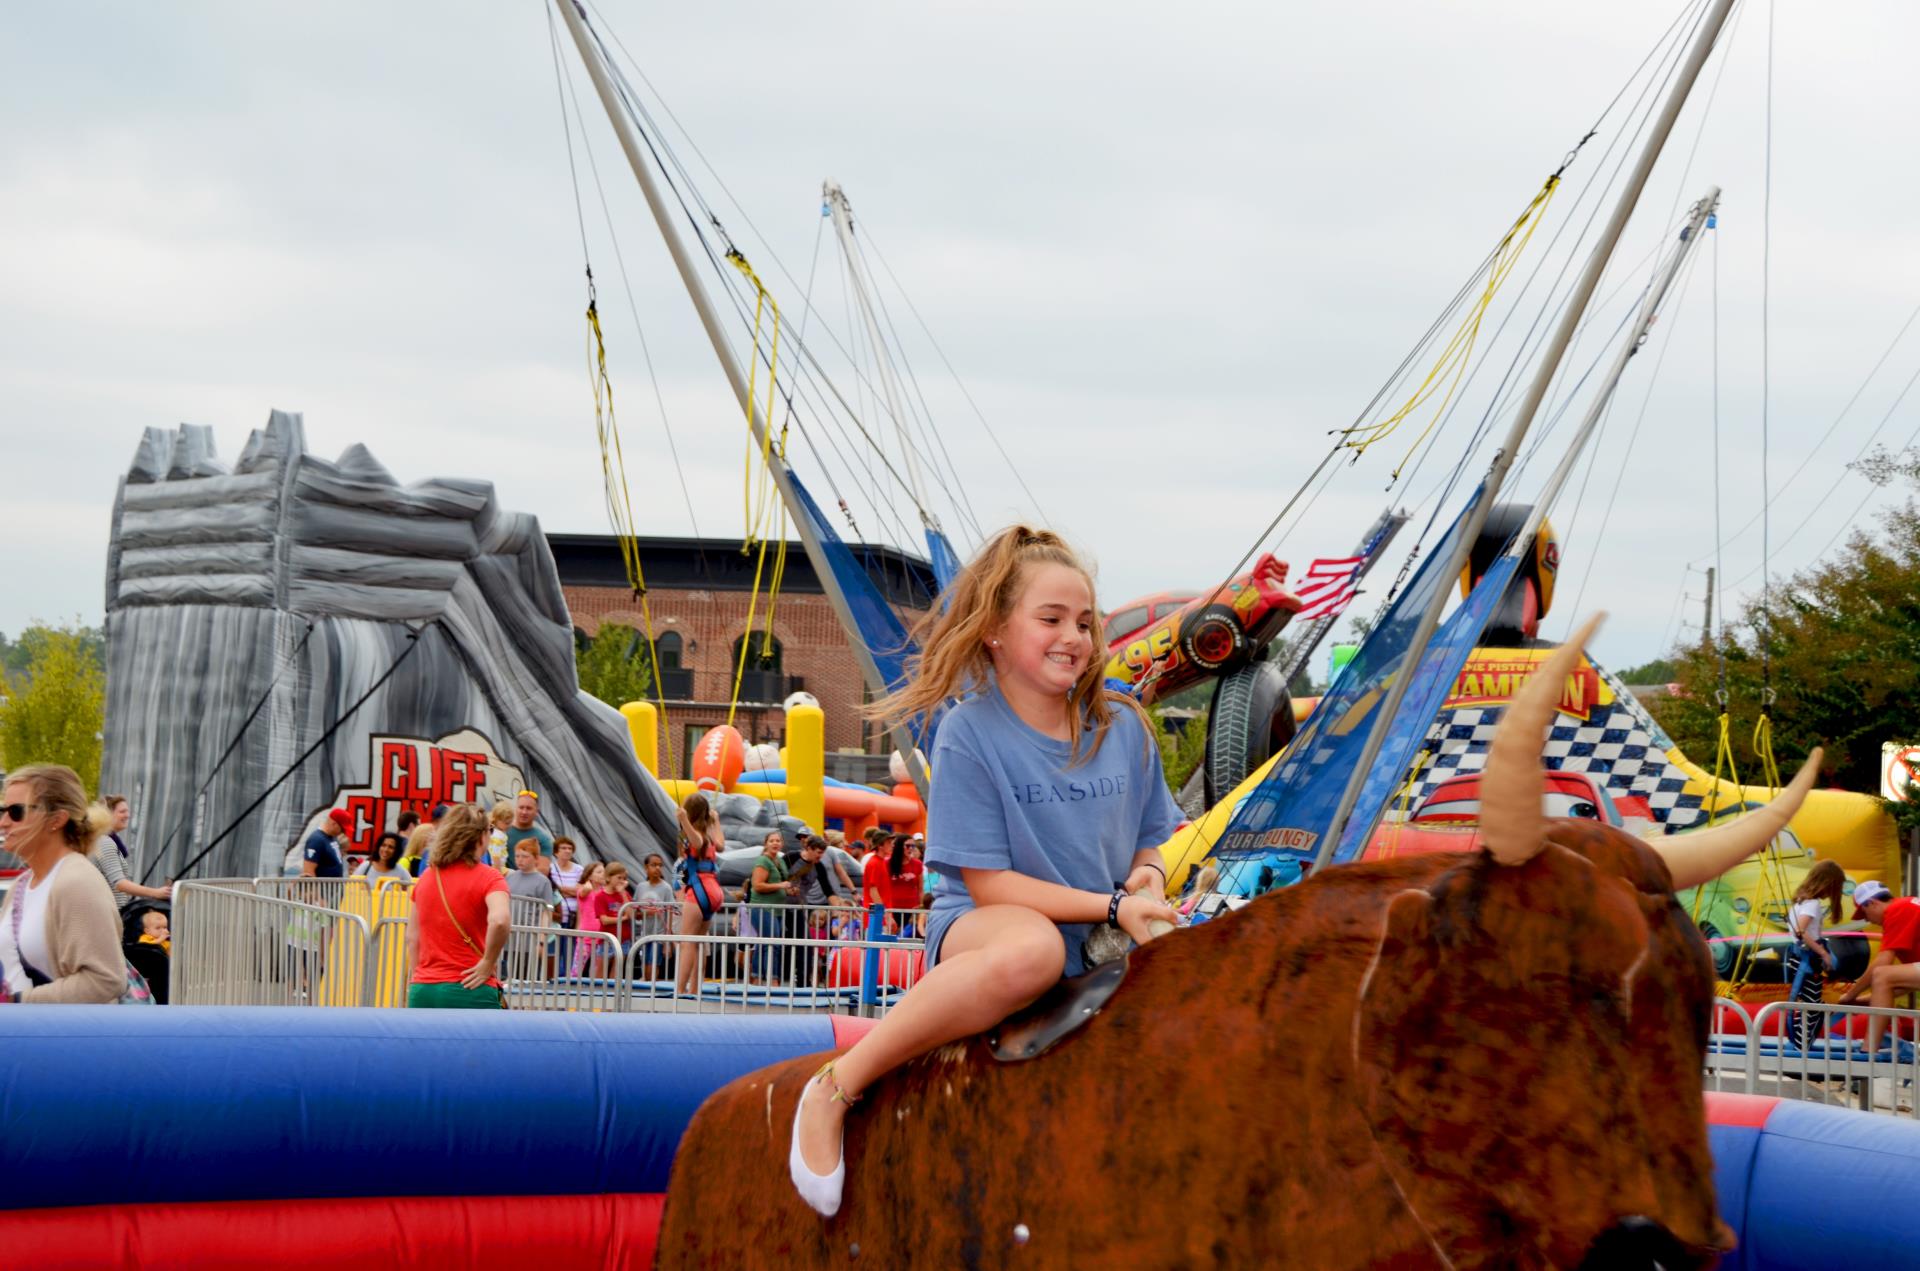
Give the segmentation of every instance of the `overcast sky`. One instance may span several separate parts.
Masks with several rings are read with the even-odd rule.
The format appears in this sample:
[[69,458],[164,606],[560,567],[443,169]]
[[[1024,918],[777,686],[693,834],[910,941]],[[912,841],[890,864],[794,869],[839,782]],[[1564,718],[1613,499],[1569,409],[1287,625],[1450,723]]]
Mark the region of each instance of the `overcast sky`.
[[[988,528],[1034,512],[903,304],[923,315],[1051,523],[1098,558],[1103,603],[1162,588],[1206,586],[1232,565],[1376,389],[1682,10],[1674,1],[1332,5],[754,4],[652,6],[602,0],[601,14],[686,132],[665,135],[797,327],[813,276],[809,345],[871,428],[880,414],[842,352],[850,317],[830,230],[820,242],[820,180],[836,178],[903,290],[887,303],[975,518]],[[324,456],[363,441],[403,480],[481,476],[552,531],[604,531],[583,325],[582,253],[544,10],[533,0],[489,3],[25,6],[0,29],[0,399],[12,533],[0,625],[101,616],[103,563],[114,487],[146,426],[208,423],[229,460],[273,407],[304,412],[311,445]],[[1750,591],[1762,561],[1759,528],[1733,535],[1761,505],[1761,315],[1768,8],[1741,14],[1704,130],[1716,55],[1634,220],[1606,289],[1625,284],[1574,356],[1575,376],[1595,360],[1675,217],[1711,182],[1726,187],[1718,231],[1624,385],[1600,445],[1557,511],[1566,560],[1550,635],[1573,621],[1574,592],[1615,615],[1596,651],[1615,666],[1644,661],[1695,621],[1714,547],[1714,343],[1719,345],[1720,481],[1727,579]],[[1920,328],[1909,333],[1824,445],[1817,444],[1920,300],[1909,127],[1920,114],[1920,10],[1898,0],[1818,5],[1780,3],[1774,47],[1769,409],[1775,569],[1801,567],[1875,499],[1844,467],[1873,433],[1897,446],[1920,426],[1920,400],[1888,410],[1920,362]],[[665,535],[692,529],[633,322],[637,312],[704,535],[741,533],[741,418],[571,49],[566,53],[589,127],[574,139],[639,529]],[[1482,337],[1491,359],[1419,477],[1393,497],[1417,505],[1463,448],[1513,350],[1490,330],[1563,223],[1571,242],[1628,143],[1618,110],[1579,158]],[[1336,480],[1276,549],[1297,564],[1352,547],[1423,416]],[[825,503],[846,494],[871,537],[917,524],[904,494],[835,456],[826,421],[793,461]],[[615,234],[602,222],[587,151],[604,182]],[[1536,316],[1538,291],[1518,303],[1514,333]]]

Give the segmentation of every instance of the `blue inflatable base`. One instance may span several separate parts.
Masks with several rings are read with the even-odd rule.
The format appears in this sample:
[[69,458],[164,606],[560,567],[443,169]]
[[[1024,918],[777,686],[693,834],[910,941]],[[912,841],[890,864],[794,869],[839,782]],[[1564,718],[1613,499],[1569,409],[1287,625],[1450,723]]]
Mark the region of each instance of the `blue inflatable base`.
[[0,1170],[7,1209],[94,1204],[371,1196],[547,1195],[664,1192],[679,1138],[696,1107],[722,1083],[766,1065],[834,1046],[833,1024],[825,1015],[742,1017],[368,1009],[13,1006],[0,1010]]

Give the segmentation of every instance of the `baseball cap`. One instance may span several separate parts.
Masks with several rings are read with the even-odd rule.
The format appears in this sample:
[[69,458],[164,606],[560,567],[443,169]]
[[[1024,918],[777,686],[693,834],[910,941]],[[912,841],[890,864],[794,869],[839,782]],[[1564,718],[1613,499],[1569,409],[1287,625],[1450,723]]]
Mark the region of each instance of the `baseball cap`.
[[351,828],[353,824],[353,819],[350,813],[343,809],[336,808],[329,811],[327,817],[344,829]]
[[450,805],[443,803],[434,805],[430,815],[430,820],[436,822],[443,818],[450,809]]
[[1852,896],[1855,906],[1854,918],[1861,917],[1864,906],[1876,900],[1892,898],[1892,892],[1878,880],[1867,880],[1852,888]]

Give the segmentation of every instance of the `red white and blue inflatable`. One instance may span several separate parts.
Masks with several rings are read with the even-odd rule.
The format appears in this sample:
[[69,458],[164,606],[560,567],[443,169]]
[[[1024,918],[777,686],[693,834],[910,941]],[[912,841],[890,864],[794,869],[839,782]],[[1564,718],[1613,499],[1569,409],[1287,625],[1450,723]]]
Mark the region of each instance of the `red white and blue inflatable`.
[[[745,1017],[272,1008],[14,1007],[0,1013],[0,1246],[0,1263],[42,1271],[88,1268],[338,1268],[374,1264],[427,1268],[641,1268],[650,1264],[673,1156],[694,1109],[724,1082],[772,1062],[848,1044],[865,1022],[824,1016]],[[1904,1212],[1920,1190],[1920,1126],[1912,1121],[1772,1098],[1708,1095],[1720,1211],[1741,1241],[1725,1268],[1894,1268],[1920,1263]],[[744,1198],[714,1197],[718,1223]]]

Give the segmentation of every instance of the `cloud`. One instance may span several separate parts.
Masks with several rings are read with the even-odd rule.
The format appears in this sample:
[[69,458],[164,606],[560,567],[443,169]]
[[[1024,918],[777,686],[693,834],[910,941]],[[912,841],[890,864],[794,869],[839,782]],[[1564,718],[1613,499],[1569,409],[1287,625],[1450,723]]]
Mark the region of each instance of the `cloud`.
[[[1100,559],[1105,599],[1208,582],[1231,565],[1324,454],[1331,429],[1393,408],[1368,400],[1675,15],[1671,3],[1637,0],[1595,13],[1495,4],[1316,7],[983,5],[652,8],[608,0],[598,6],[699,148],[651,106],[700,189],[871,432],[901,462],[870,366],[864,383],[828,334],[854,348],[835,250],[817,215],[821,178],[845,183],[865,237],[908,290],[881,285],[912,364],[907,396],[926,403],[966,500],[984,525],[1027,514],[1026,501],[905,305],[911,296],[1045,510]],[[582,257],[546,21],[538,9],[431,4],[298,9],[182,4],[158,11],[31,10],[0,31],[0,108],[27,125],[0,134],[0,426],[33,472],[34,547],[0,606],[0,630],[47,614],[97,613],[113,483],[146,426],[210,422],[229,457],[272,407],[302,410],[321,454],[364,440],[402,479],[479,475],[554,530],[603,529],[584,342]],[[1770,243],[1764,243],[1764,11],[1742,17],[1709,116],[1697,95],[1622,247],[1618,295],[1574,354],[1569,381],[1597,359],[1673,212],[1712,180],[1727,188],[1715,247],[1630,372],[1607,427],[1556,520],[1567,539],[1563,603],[1612,609],[1601,656],[1634,663],[1658,651],[1703,585],[1684,565],[1713,553],[1712,475],[1720,474],[1723,530],[1745,519],[1771,481],[1779,525],[1812,519],[1773,563],[1793,568],[1874,498],[1857,478],[1825,496],[1920,358],[1920,337],[1900,349],[1798,481],[1792,473],[1920,297],[1911,171],[1886,159],[1920,94],[1899,53],[1920,35],[1920,13],[1880,0],[1835,10],[1778,12]],[[644,332],[703,532],[737,534],[743,426],[583,76],[572,69],[587,128],[573,137],[581,206],[644,531],[690,528],[639,344]],[[795,461],[811,484],[846,494],[863,529],[909,539],[918,522],[843,416],[787,362],[810,410]],[[1296,561],[1347,549],[1384,503],[1398,441],[1343,469],[1281,552]],[[1486,364],[1420,477],[1393,497],[1418,505],[1465,446],[1537,310],[1536,288],[1503,334],[1482,335]],[[1610,122],[1580,156],[1506,303],[1537,260],[1551,279],[1569,255],[1545,236],[1587,218],[1629,140]],[[1770,252],[1767,462],[1759,450],[1762,245]],[[1725,544],[1728,576],[1761,563],[1755,532]],[[1882,431],[1896,442],[1912,432],[1912,401]],[[727,319],[736,348],[749,337],[751,313]]]

